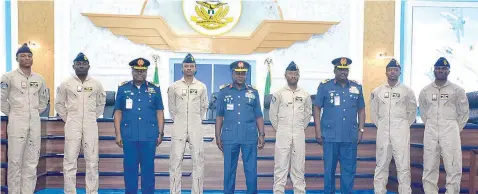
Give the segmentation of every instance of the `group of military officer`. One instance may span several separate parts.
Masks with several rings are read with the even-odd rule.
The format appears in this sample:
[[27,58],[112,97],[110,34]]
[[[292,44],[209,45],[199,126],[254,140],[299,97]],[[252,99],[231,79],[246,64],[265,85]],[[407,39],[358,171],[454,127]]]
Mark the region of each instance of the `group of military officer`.
[[[298,86],[300,72],[297,64],[291,61],[284,73],[287,84],[272,95],[269,113],[272,126],[276,133],[273,193],[283,193],[289,171],[295,193],[305,193],[305,132],[314,111],[316,141],[323,147],[324,163],[324,181],[325,193],[335,193],[335,174],[337,162],[340,161],[341,193],[352,193],[356,169],[357,147],[363,137],[365,118],[365,104],[361,85],[347,78],[352,60],[343,56],[333,60],[335,78],[324,80],[318,87],[316,96],[313,102],[309,93]],[[142,194],[153,193],[155,188],[154,160],[157,146],[161,144],[164,133],[164,109],[160,88],[146,80],[149,61],[142,57],[130,62],[133,80],[119,84],[115,103],[114,124],[117,145],[124,150],[124,177],[126,193],[138,193],[138,173],[140,168]],[[43,77],[32,71],[33,54],[25,43],[17,52],[18,69],[3,75],[1,79],[1,111],[9,117],[8,131],[8,193],[33,193],[36,183],[36,171],[40,150],[41,135],[39,114],[46,109],[49,97]],[[459,193],[462,172],[460,134],[469,117],[468,101],[463,89],[447,80],[451,64],[444,58],[440,58],[434,65],[435,80],[419,93],[420,114],[425,125],[423,186],[426,193],[438,193],[437,183],[439,174],[440,155],[442,156],[447,174],[446,183],[447,193]],[[230,64],[232,83],[221,86],[216,102],[217,111],[215,129],[216,144],[224,156],[224,193],[234,193],[238,157],[241,152],[246,177],[247,193],[257,193],[257,149],[263,149],[265,142],[264,122],[258,91],[245,83],[250,64],[244,61],[237,61]],[[90,61],[83,53],[79,53],[73,62],[74,75],[58,87],[55,107],[61,119],[65,121],[64,172],[64,193],[76,193],[76,175],[79,150],[83,147],[86,163],[86,193],[98,193],[98,127],[96,121],[103,113],[106,99],[105,91],[101,83],[88,75]],[[374,180],[375,193],[386,193],[389,166],[392,156],[396,163],[399,185],[399,193],[411,193],[410,182],[410,125],[415,122],[417,104],[414,92],[408,87],[398,82],[402,66],[393,58],[386,67],[387,82],[374,90],[371,95],[371,120],[377,126],[376,165]],[[181,193],[181,167],[186,144],[190,146],[193,165],[192,193],[203,193],[204,164],[203,132],[201,125],[208,107],[207,86],[195,78],[197,61],[190,53],[184,58],[182,68],[183,78],[173,83],[167,90],[169,110],[174,124],[171,132],[170,175],[170,193]]]

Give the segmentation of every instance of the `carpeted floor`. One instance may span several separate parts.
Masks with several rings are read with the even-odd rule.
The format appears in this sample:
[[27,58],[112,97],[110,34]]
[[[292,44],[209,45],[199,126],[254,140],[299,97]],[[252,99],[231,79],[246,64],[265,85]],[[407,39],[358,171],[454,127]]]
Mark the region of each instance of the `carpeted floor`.
[[[124,194],[124,190],[120,189],[100,189],[98,194]],[[36,193],[39,194],[63,194],[63,189],[45,189],[38,192]],[[354,194],[374,194],[373,190],[357,190],[359,191],[354,191]],[[214,190],[207,190],[203,192],[206,194],[220,194],[224,193],[222,191]],[[155,194],[169,194],[169,190],[156,190]],[[257,193],[264,194],[272,194],[273,192],[269,190],[261,190]],[[321,191],[307,191],[307,194],[322,194],[325,192]],[[77,192],[79,194],[85,194],[85,190],[83,189],[78,189]],[[190,190],[185,190],[181,192],[184,194],[191,194]],[[289,190],[285,192],[287,193],[285,194],[293,194],[293,190]],[[244,194],[247,192],[243,191],[236,191],[236,193],[240,194]],[[389,192],[389,194],[395,194],[390,192]],[[338,194],[341,192],[335,192]]]

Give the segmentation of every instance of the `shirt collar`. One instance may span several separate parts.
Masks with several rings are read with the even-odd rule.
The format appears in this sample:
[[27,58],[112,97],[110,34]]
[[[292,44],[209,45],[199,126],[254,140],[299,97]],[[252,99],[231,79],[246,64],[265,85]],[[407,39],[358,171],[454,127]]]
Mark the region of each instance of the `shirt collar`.
[[26,77],[30,77],[34,75],[35,74],[32,70],[31,72],[29,76],[28,76],[25,74],[24,73],[20,68],[17,68],[17,72],[22,75]]
[[442,88],[447,86],[451,83],[450,82],[448,79],[442,87],[441,85],[441,87],[436,85],[435,81],[432,82],[432,86],[436,88]]

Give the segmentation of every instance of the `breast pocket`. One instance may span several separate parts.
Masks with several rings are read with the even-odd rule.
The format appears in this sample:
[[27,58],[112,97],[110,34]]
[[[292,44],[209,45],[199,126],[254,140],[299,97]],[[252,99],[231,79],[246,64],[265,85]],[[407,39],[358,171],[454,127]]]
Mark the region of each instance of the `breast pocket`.
[[355,108],[358,107],[358,99],[359,95],[357,94],[350,93],[348,97],[350,106]]
[[29,90],[30,96],[33,97],[29,100],[31,100],[31,105],[33,108],[34,109],[38,109],[39,105],[39,88],[37,87],[30,87]]
[[97,96],[97,92],[99,91],[94,90],[96,91],[89,92],[87,99],[88,97],[88,103],[87,101],[88,106],[88,110],[91,112],[96,112],[96,108]]

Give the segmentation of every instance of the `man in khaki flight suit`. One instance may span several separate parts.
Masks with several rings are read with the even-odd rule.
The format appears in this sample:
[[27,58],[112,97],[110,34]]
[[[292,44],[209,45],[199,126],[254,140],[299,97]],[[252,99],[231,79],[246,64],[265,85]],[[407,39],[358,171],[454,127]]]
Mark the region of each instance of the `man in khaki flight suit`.
[[83,147],[86,164],[86,174],[85,178],[87,194],[98,194],[98,181],[99,177],[98,168],[99,157],[98,148],[98,131],[97,118],[103,114],[106,98],[106,93],[101,83],[87,75],[90,67],[89,61],[83,53],[79,53],[75,59],[73,67],[75,71],[76,75],[63,82],[57,90],[57,94],[56,98],[55,107],[60,117],[66,122],[65,127],[65,140],[63,165],[64,179],[64,192],[68,194],[76,194],[76,188],[77,161],[81,146]]
[[288,85],[275,93],[273,95],[269,112],[272,125],[276,132],[274,177],[273,193],[284,193],[289,167],[292,169],[290,174],[294,189],[294,194],[304,194],[306,185],[304,176],[305,170],[305,134],[304,130],[308,127],[312,114],[312,101],[309,93],[303,89],[297,86],[300,76],[299,67],[292,61],[286,69],[285,75]]
[[436,194],[438,190],[437,184],[439,176],[440,160],[440,154],[443,158],[446,174],[446,194],[455,194],[460,193],[460,187],[462,172],[462,157],[460,133],[463,129],[469,118],[469,103],[464,89],[453,83],[447,80],[450,70],[450,65],[447,59],[442,57],[437,60],[434,66],[435,81],[426,86],[420,93],[419,97],[420,115],[425,125],[424,140],[424,167],[422,180],[425,193]]
[[182,64],[183,78],[173,83],[168,89],[168,105],[171,117],[175,121],[173,125],[171,150],[169,172],[170,170],[170,191],[172,194],[181,193],[181,179],[182,175],[181,171],[183,158],[186,142],[188,142],[190,147],[193,164],[192,180],[192,193],[197,194],[203,193],[204,163],[203,132],[202,125],[202,121],[205,117],[208,106],[208,93],[205,85],[194,77],[196,70],[196,63],[192,55],[188,54],[184,59]]
[[387,83],[376,88],[371,95],[371,120],[377,126],[376,149],[376,165],[374,179],[374,186],[375,194],[384,194],[387,192],[386,187],[389,175],[389,165],[393,156],[397,168],[398,180],[399,184],[398,191],[401,194],[411,194],[410,151],[410,126],[415,121],[417,105],[414,92],[408,87],[398,82],[401,72],[400,64],[393,58],[386,67]]
[[43,77],[36,73],[32,72],[33,55],[26,43],[16,52],[16,61],[20,64],[18,69],[4,74],[1,78],[1,111],[8,116],[8,124],[7,128],[8,140],[8,193],[15,194],[32,194],[35,189],[37,177],[37,167],[40,153],[41,141],[41,130],[40,115],[47,107],[49,96],[46,89],[46,83]]

